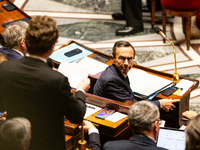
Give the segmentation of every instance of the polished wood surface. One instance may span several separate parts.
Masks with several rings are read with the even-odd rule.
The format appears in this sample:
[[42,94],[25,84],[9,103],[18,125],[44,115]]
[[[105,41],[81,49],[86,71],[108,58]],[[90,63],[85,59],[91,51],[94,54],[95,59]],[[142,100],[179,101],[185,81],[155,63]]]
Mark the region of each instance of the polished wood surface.
[[[1,2],[0,3],[0,9],[4,12],[0,12],[0,35],[3,32],[4,28],[2,25],[2,24],[10,22],[21,19],[28,17],[29,18],[31,17],[25,13],[15,5],[9,0],[5,0]],[[16,9],[12,11],[8,11],[1,6],[6,3],[10,3],[16,7]]]
[[[189,110],[189,104],[190,92],[197,88],[199,84],[199,81],[197,80],[192,79],[180,76],[180,79],[186,79],[194,82],[193,84],[184,95],[180,96],[176,95],[172,95],[167,97],[161,94],[159,94],[153,99],[158,100],[163,98],[172,99],[178,99],[182,100],[178,103],[175,103],[176,107],[173,111],[167,112],[161,110],[161,119],[166,120],[166,126],[169,127],[173,127],[177,128],[181,126],[183,124],[181,120],[182,116],[182,112]],[[86,94],[86,101],[89,103],[99,106],[103,108],[106,107],[110,107],[115,110],[123,113],[127,113],[129,108],[133,103],[132,102],[127,100],[125,103],[120,102],[96,96],[90,93],[94,92],[92,90],[95,83],[101,74],[101,72],[95,75],[90,75],[89,77],[91,80],[91,87],[89,91],[90,92]],[[171,80],[172,80],[173,76],[172,74],[167,73],[160,71],[155,70],[145,67],[135,64],[134,63],[133,68],[140,69],[154,75]],[[91,57],[93,56],[97,53],[102,53],[95,50],[77,42],[72,40],[73,41],[66,42],[68,43],[62,46],[62,47],[75,43],[80,45],[94,52],[93,53],[87,57]],[[111,65],[112,64],[112,60],[109,61],[105,63],[109,65]],[[59,65],[55,60],[54,62],[58,65]]]
[[154,28],[155,23],[155,19],[156,5],[156,0],[151,0],[151,25],[153,30]]

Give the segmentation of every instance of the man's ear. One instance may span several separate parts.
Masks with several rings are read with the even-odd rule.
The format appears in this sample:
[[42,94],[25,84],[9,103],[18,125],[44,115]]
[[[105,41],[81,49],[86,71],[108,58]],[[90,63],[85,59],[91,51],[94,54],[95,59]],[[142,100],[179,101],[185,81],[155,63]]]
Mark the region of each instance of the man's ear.
[[156,120],[154,123],[154,129],[157,133],[159,130],[159,124]]
[[112,64],[115,64],[115,59],[113,55],[110,56],[112,60]]
[[156,122],[158,121],[154,122],[154,128],[153,126],[155,135],[153,136],[155,136],[155,140],[157,140],[159,130],[160,126],[159,128],[159,123]]

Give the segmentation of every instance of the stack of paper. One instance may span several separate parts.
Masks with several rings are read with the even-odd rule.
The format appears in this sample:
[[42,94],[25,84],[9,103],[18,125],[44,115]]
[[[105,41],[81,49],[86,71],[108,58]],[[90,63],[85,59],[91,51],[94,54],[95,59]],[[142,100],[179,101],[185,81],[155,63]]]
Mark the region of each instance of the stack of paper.
[[71,87],[76,88],[77,88],[78,83],[83,79],[87,79],[89,73],[89,69],[78,65],[74,63],[61,62],[60,67],[59,65],[58,71],[60,72],[67,77],[68,77],[69,82]]
[[170,80],[165,79],[155,75],[150,74],[142,70],[136,69],[131,69],[129,72],[128,76],[130,81],[130,84],[132,91],[146,96],[149,96],[154,93],[158,91],[163,88],[172,83],[172,81]]
[[89,69],[89,73],[90,75],[94,75],[103,71],[107,68],[108,65],[101,62],[88,57],[85,57],[79,61],[77,61],[77,64],[80,66],[87,67]]

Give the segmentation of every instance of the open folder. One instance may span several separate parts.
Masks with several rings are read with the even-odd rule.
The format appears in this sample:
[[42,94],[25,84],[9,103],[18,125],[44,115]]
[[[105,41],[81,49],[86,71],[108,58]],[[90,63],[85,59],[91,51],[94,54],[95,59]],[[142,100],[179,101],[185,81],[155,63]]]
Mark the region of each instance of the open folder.
[[171,84],[172,84],[172,80],[168,80],[164,78],[154,75],[148,73],[142,70],[136,69],[131,69],[129,72],[128,76],[130,81],[130,84],[132,91],[140,94],[145,96],[149,96],[153,94],[167,86]]

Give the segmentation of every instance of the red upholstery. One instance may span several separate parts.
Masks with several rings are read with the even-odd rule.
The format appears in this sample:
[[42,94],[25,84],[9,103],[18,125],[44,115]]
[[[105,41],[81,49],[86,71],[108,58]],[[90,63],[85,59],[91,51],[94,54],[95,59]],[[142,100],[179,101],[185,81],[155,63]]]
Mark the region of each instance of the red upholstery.
[[200,0],[161,0],[161,3],[165,8],[173,10],[178,10],[182,11],[189,10],[194,10],[200,8]]
[[196,17],[196,24],[199,29],[200,29],[200,12],[199,12]]

